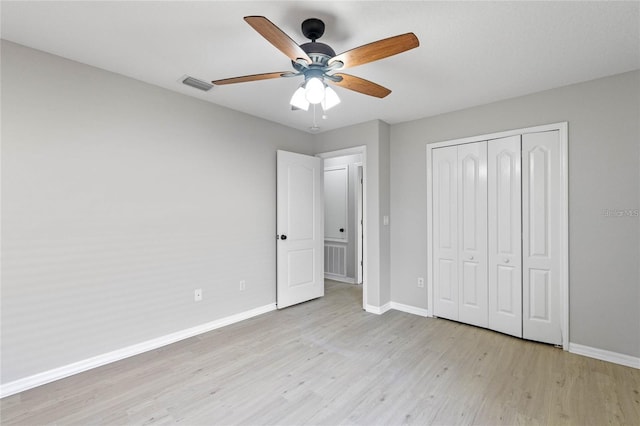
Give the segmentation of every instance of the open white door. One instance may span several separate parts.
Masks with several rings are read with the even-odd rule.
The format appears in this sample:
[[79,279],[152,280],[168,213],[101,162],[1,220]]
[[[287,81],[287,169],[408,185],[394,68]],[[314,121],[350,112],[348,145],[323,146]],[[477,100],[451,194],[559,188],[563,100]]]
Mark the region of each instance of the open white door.
[[278,150],[277,155],[277,307],[279,309],[324,296],[324,233],[323,162],[321,158]]

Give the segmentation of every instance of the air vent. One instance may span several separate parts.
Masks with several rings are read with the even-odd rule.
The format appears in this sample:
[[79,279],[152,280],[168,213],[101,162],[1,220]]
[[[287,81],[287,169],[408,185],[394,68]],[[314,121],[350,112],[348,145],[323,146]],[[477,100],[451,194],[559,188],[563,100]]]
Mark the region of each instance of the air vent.
[[182,80],[183,85],[184,84],[203,91],[209,91],[213,86],[213,84],[204,81],[191,77],[188,76]]

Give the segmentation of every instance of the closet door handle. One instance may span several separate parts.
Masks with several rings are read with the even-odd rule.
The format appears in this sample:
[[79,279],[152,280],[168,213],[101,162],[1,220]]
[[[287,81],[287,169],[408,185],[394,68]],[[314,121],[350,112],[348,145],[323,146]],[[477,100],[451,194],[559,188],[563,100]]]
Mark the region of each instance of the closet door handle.
[[474,256],[470,256],[469,259],[470,260],[474,260]]
[[504,262],[505,263],[507,264],[511,261],[509,259],[505,259]]

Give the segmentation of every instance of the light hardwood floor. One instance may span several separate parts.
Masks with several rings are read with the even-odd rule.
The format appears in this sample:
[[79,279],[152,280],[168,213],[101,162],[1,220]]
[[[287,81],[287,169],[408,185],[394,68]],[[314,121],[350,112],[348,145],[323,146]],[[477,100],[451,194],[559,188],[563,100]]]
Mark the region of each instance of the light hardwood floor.
[[640,371],[572,354],[553,347],[522,340],[486,330],[439,319],[428,319],[392,310],[379,317],[361,310],[361,289],[355,286],[327,281],[326,297],[279,311],[273,312],[156,350],[2,399],[0,408],[2,425],[78,424],[164,424],[179,423],[187,425],[320,424],[400,425],[459,424],[573,424],[577,425],[640,424]]

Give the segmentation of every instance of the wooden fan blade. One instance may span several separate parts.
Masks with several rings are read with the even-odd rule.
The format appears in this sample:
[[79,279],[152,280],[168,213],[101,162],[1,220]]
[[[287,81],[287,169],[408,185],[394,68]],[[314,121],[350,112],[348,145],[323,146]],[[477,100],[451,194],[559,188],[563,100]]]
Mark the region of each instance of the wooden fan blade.
[[361,46],[342,53],[330,59],[328,65],[338,61],[342,62],[345,65],[341,68],[346,68],[364,64],[378,60],[401,53],[419,46],[419,40],[412,32],[384,39]]
[[215,85],[222,85],[238,83],[255,81],[278,78],[286,76],[294,73],[287,71],[277,72],[249,75],[217,80],[211,82]]
[[266,18],[262,16],[248,16],[243,19],[250,25],[269,42],[282,52],[294,62],[298,59],[305,59],[309,64],[313,63],[307,54],[300,46],[278,27]]
[[391,90],[365,79],[347,74],[339,73],[333,75],[336,76],[342,77],[342,80],[338,82],[333,82],[335,85],[364,94],[380,98],[384,98],[391,93]]

